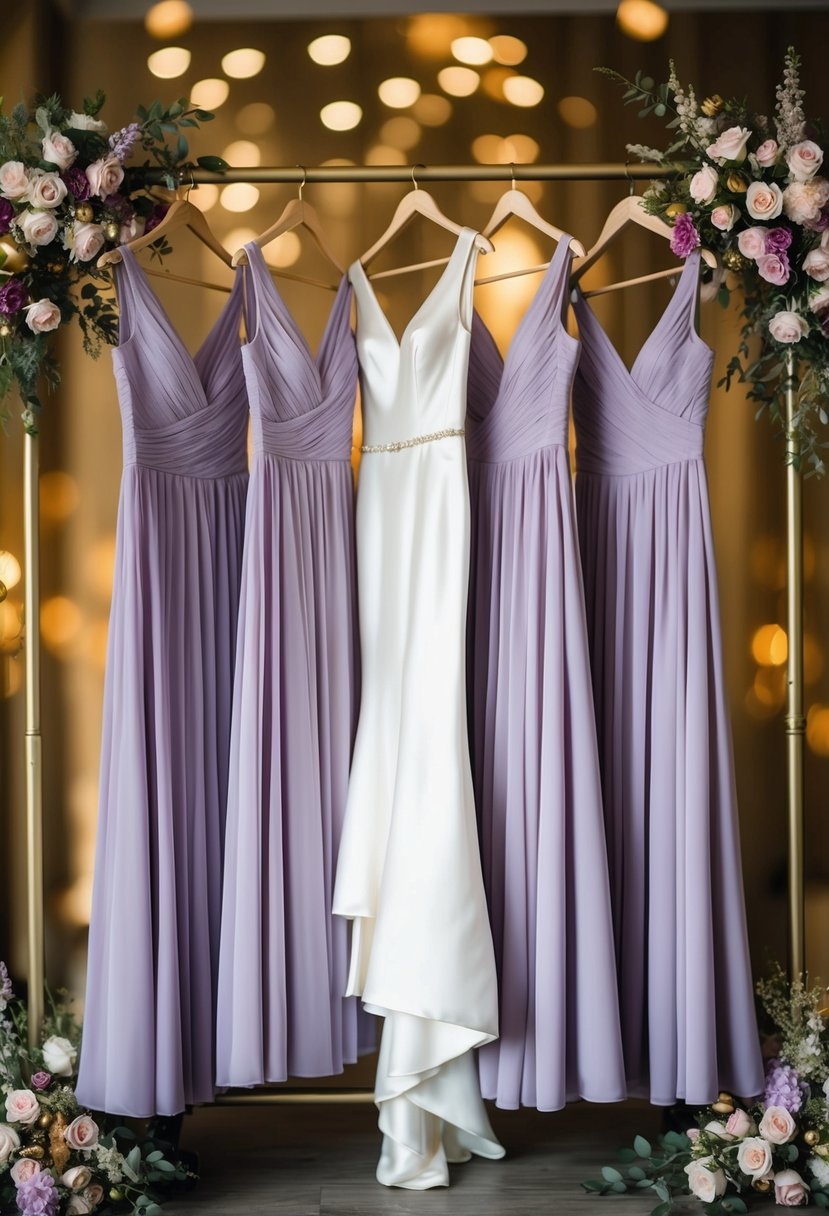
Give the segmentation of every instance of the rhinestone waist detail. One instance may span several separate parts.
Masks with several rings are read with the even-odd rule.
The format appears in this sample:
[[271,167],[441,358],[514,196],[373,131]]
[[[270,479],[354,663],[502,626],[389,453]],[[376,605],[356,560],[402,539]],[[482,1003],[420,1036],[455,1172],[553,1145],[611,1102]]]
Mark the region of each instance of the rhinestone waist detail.
[[396,452],[424,444],[452,437],[462,437],[465,433],[464,428],[454,429],[450,428],[431,433],[422,435],[403,440],[377,445],[363,445],[360,450],[362,454],[370,454],[388,452]]

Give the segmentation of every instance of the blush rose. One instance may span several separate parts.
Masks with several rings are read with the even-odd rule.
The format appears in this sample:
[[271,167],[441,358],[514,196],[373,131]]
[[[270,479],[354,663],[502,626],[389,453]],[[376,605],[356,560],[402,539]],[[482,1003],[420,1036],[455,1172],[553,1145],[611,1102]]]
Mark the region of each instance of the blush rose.
[[710,1203],[725,1193],[726,1185],[725,1173],[719,1168],[712,1169],[708,1167],[714,1164],[711,1157],[693,1161],[684,1167],[688,1178],[688,1186],[692,1193],[704,1203]]
[[13,1090],[7,1095],[5,1100],[6,1116],[9,1122],[30,1125],[36,1121],[40,1114],[40,1105],[35,1094],[29,1089]]
[[73,1120],[64,1131],[64,1138],[69,1147],[76,1150],[91,1150],[97,1145],[99,1133],[98,1124],[88,1115],[80,1115]]
[[739,233],[737,240],[739,250],[745,257],[754,259],[765,253],[765,239],[766,229],[758,226],[752,226]]
[[[759,1133],[769,1142],[776,1145],[788,1144],[795,1136],[797,1132],[797,1126],[790,1112],[781,1106],[771,1105],[765,1111],[759,1125]],[[806,322],[795,314],[791,313],[778,313],[772,321],[782,316],[793,317],[801,325],[806,326]]]
[[718,185],[718,177],[714,169],[706,165],[701,168],[691,179],[689,186],[691,196],[697,203],[707,204],[714,200]]
[[810,1189],[800,1175],[794,1170],[783,1170],[774,1175],[775,1201],[778,1206],[806,1206],[809,1202],[809,1193]]
[[706,149],[707,155],[713,159],[725,160],[740,163],[745,157],[747,144],[752,132],[747,128],[736,126],[728,129],[721,133],[717,140]]
[[6,1164],[13,1152],[17,1150],[20,1146],[20,1139],[18,1134],[15,1129],[5,1124],[0,1123],[0,1166]]
[[725,204],[714,208],[711,213],[711,221],[714,226],[721,231],[730,231],[740,216],[739,209],[734,205]]
[[[805,319],[793,312],[784,310],[775,314],[769,322],[768,327],[771,334],[777,341],[786,344],[792,344],[798,342],[808,333],[809,327]],[[774,1143],[785,1143],[787,1140],[774,1140],[768,1137]],[[761,1134],[766,1135],[761,1122]]]
[[29,305],[25,310],[25,321],[29,328],[35,333],[49,332],[55,329],[60,325],[61,319],[60,309],[53,301],[44,298]]
[[762,220],[774,219],[780,214],[783,207],[783,193],[777,183],[766,183],[754,181],[750,184],[746,193],[746,207],[749,214],[753,219]]
[[33,1160],[25,1158],[20,1158],[10,1170],[10,1175],[16,1186],[20,1185],[35,1174],[41,1172],[41,1167],[39,1163]]
[[70,139],[58,132],[53,132],[43,138],[41,146],[44,160],[55,165],[62,170],[66,170],[72,165],[78,154],[77,149]]
[[87,167],[86,172],[92,193],[103,199],[116,192],[124,178],[124,169],[117,157],[112,155],[94,162]]
[[16,201],[24,197],[28,191],[29,179],[27,171],[23,163],[18,161],[8,161],[0,166],[0,193],[9,200]]
[[761,167],[769,167],[774,164],[778,156],[779,148],[777,142],[773,139],[768,139],[759,146],[756,153],[757,160]]
[[823,152],[817,144],[810,140],[805,140],[789,148],[786,154],[786,161],[793,181],[803,182],[812,179],[823,162]]
[[759,1137],[746,1137],[740,1144],[737,1155],[737,1159],[740,1170],[755,1180],[766,1176],[772,1168],[772,1152],[769,1144],[763,1139]]
[[17,223],[27,243],[36,246],[43,246],[52,242],[57,235],[59,226],[58,221],[52,211],[45,211],[28,209],[18,217]]

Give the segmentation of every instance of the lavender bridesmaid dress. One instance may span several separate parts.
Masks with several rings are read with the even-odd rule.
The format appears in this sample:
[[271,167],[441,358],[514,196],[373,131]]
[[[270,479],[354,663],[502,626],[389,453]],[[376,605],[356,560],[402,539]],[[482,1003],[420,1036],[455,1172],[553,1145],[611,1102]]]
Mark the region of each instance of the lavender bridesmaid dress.
[[213,1100],[215,991],[219,938],[222,856],[233,666],[247,476],[247,400],[239,343],[242,294],[237,282],[220,317],[194,359],[187,352],[129,249],[116,269],[120,311],[120,344],[112,351],[123,423],[124,465],[117,525],[117,546],[105,685],[98,835],[78,1099],[84,1106],[130,1116],[178,1113],[188,1104]]
[[344,812],[359,693],[351,444],[357,381],[357,355],[350,323],[351,288],[345,276],[339,286],[316,360],[277,291],[258,245],[249,243],[244,275],[249,298],[249,339],[243,350],[252,421],[253,461],[247,508],[232,729],[217,1027],[217,1079],[221,1085],[247,1086],[299,1076],[334,1075],[358,1055],[356,999],[344,997],[348,968],[348,925],[331,914],[334,869]]
[[581,294],[575,300],[583,351],[573,389],[577,443],[576,495],[604,797],[628,1093],[665,1105],[680,1098],[697,1105],[715,1100],[721,1087],[748,1097],[763,1087],[747,940],[730,732],[723,677],[716,574],[703,450],[713,352],[696,336],[694,320],[699,253],[689,256],[674,295],[629,372]]
[[498,969],[500,1038],[478,1051],[483,1095],[510,1109],[525,1105],[553,1111],[575,1097],[612,1102],[625,1097],[612,926],[584,602],[567,446],[570,386],[578,356],[578,342],[567,334],[562,318],[571,259],[565,235],[503,359],[478,313],[474,314],[468,384],[467,440],[472,518],[467,674],[471,752],[484,875]]

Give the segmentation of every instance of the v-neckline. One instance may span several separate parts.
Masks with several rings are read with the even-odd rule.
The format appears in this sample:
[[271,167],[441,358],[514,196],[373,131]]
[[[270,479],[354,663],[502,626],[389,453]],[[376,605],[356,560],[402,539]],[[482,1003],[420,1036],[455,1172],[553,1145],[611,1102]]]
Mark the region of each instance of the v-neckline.
[[[158,319],[192,369],[196,378],[206,398],[206,389],[199,367],[200,360],[224,322],[231,306],[236,304],[239,280],[236,276],[229,294],[216,319],[194,353],[191,353],[172,321],[167,310],[158,295],[151,287],[145,270],[128,246],[123,246],[121,253],[129,256],[131,266],[138,271],[141,284],[150,297]],[[125,344],[119,342],[118,350]],[[134,334],[127,340],[131,341]]]
[[[638,387],[636,372],[641,360],[652,341],[671,315],[681,291],[689,263],[694,259],[697,275],[699,271],[699,254],[695,250],[686,259],[679,273],[679,280],[671,296],[656,323],[643,342],[630,367],[624,361],[578,285],[576,287],[576,299],[590,319],[590,323],[600,335],[600,339],[610,352],[611,356],[629,381]],[[697,342],[707,350],[712,349],[693,331]]]
[[381,307],[372,283],[359,259],[352,264],[349,271],[349,279],[354,271],[358,271],[374,310],[384,325],[399,358],[407,338],[427,306],[431,303],[448,277],[450,270],[454,269],[455,261],[464,241],[470,233],[476,234],[476,230],[465,226],[458,235],[455,245],[443,271],[433,286],[409,320],[398,338],[385,312]]

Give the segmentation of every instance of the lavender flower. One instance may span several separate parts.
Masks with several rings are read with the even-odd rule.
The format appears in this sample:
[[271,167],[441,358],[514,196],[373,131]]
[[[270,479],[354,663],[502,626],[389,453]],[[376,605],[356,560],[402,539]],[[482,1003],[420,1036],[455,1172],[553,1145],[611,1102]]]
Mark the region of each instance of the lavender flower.
[[676,217],[670,242],[670,246],[675,255],[682,258],[687,258],[693,250],[700,245],[700,238],[692,217],[685,212]]
[[9,201],[4,198],[0,200],[0,235],[4,234],[8,232],[15,214],[14,209]]
[[17,1187],[16,1199],[18,1208],[22,1216],[58,1216],[60,1201],[59,1195],[53,1178],[49,1173],[42,1171],[33,1175]]
[[76,201],[86,201],[90,196],[91,189],[89,181],[84,170],[73,166],[61,174],[62,179],[66,186],[69,193],[74,197]]
[[809,1086],[800,1080],[796,1070],[778,1058],[773,1058],[767,1063],[764,1102],[764,1106],[781,1106],[793,1115],[799,1111],[809,1091]]
[[[29,301],[28,293],[22,283],[17,278],[10,278],[0,289],[0,313],[6,317],[12,316],[19,312]],[[0,990],[0,998],[5,991],[5,983]],[[11,988],[9,983],[9,998],[11,995]],[[6,984],[8,981],[8,976],[6,972]],[[10,999],[6,996],[5,1000]]]
[[49,1088],[52,1082],[52,1074],[46,1071],[40,1070],[31,1075],[31,1085],[34,1090],[43,1091]]
[[125,127],[111,134],[109,138],[109,147],[111,151],[121,163],[125,162],[128,158],[136,141],[141,133],[141,126],[136,123],[132,123]]
[[792,240],[792,233],[790,229],[783,227],[777,227],[766,230],[764,237],[765,253],[781,254],[790,247]]

